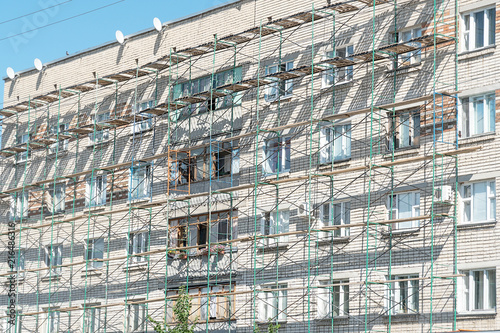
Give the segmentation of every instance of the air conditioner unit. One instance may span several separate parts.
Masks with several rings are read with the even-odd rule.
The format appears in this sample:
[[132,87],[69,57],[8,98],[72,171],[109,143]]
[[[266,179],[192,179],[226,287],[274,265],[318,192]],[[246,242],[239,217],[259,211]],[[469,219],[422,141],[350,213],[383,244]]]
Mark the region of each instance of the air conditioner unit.
[[298,216],[304,219],[309,219],[309,216],[314,219],[314,211],[310,206],[308,202],[302,202],[298,207]]
[[445,202],[449,203],[453,202],[453,191],[451,186],[447,185],[443,185],[443,186],[436,188],[435,187],[434,195],[434,199],[439,202]]

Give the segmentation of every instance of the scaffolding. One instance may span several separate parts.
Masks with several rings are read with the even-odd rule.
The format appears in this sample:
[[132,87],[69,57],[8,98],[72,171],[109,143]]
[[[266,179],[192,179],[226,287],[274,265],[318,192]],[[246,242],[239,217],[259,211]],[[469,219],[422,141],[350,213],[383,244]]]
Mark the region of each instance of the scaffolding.
[[[16,235],[18,269],[0,274],[1,278],[16,274],[16,325],[31,331],[140,332],[150,329],[147,316],[175,325],[172,309],[180,286],[185,286],[193,300],[191,319],[201,331],[229,332],[262,330],[271,323],[281,323],[282,329],[315,332],[321,330],[378,332],[409,331],[417,325],[425,332],[457,331],[457,220],[458,156],[476,151],[477,147],[459,148],[457,125],[457,0],[439,2],[361,0],[315,5],[279,19],[269,17],[250,29],[178,51],[173,45],[158,61],[101,77],[95,72],[93,80],[57,90],[1,110],[4,126],[16,124],[9,145],[1,150],[3,169],[10,173],[1,194],[4,223],[0,240],[7,247],[9,232]],[[422,16],[408,38],[400,35],[411,12]],[[43,172],[38,171],[29,154],[42,156]],[[347,33],[359,40],[351,51],[345,42]],[[400,213],[400,205],[412,205],[410,217]],[[9,218],[17,223],[15,229],[6,228]],[[411,263],[411,269],[402,274],[401,265]],[[407,314],[413,324],[401,320],[401,313]],[[2,304],[9,304],[6,295],[2,294]],[[370,19],[360,24],[358,17]]]

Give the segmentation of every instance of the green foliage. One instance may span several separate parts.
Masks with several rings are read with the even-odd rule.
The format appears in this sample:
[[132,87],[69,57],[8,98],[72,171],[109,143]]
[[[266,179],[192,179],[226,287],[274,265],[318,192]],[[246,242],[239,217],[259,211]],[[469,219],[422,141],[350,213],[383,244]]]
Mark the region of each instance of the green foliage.
[[173,311],[177,320],[177,325],[174,327],[167,330],[163,327],[167,326],[165,322],[161,323],[148,316],[149,321],[154,325],[154,331],[157,333],[193,333],[194,331],[195,324],[189,325],[189,316],[192,306],[191,298],[188,294],[184,286],[179,288],[179,296],[174,306]]
[[[267,328],[267,333],[277,333],[279,330],[281,326],[280,324],[275,324],[270,321],[269,322]],[[257,325],[254,329],[253,333],[262,333]]]

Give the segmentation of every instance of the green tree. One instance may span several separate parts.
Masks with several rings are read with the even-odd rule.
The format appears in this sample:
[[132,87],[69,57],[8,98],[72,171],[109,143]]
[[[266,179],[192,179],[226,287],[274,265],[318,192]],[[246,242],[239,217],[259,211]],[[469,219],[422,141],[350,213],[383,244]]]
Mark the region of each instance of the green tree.
[[163,327],[167,327],[166,322],[158,322],[148,315],[148,319],[154,326],[154,331],[157,333],[193,333],[194,331],[195,324],[189,324],[189,315],[192,307],[192,303],[191,298],[188,293],[184,286],[179,287],[179,296],[173,308],[173,311],[175,315],[177,322],[176,326],[167,330]]

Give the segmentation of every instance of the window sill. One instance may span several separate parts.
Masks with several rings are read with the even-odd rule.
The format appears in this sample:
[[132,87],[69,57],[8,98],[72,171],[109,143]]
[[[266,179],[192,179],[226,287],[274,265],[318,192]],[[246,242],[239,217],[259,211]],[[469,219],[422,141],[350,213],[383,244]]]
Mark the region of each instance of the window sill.
[[[398,157],[407,155],[412,154],[418,154],[419,150],[419,147],[414,146],[410,146],[412,147],[399,148],[394,151],[394,157]],[[382,156],[386,159],[388,159],[392,158],[393,155],[391,151],[388,151],[387,153]]]
[[31,159],[27,160],[21,161],[15,161],[14,164],[13,162],[14,166],[18,166],[23,165],[27,163],[29,164],[31,163]]
[[482,310],[484,311],[479,311],[461,312],[457,312],[457,319],[460,318],[469,319],[472,317],[484,317],[489,316],[493,317],[496,316],[496,311],[494,310]]
[[318,245],[327,245],[332,243],[336,244],[345,243],[349,243],[350,239],[350,236],[341,236],[337,237],[333,236],[328,236],[321,239],[318,239],[317,242]]
[[54,274],[51,276],[46,276],[41,278],[42,283],[43,282],[47,282],[58,281],[61,279],[61,275],[60,273],[58,274]]
[[[274,320],[271,322],[273,324],[277,323],[280,324],[285,324],[287,323],[287,319],[277,319],[279,320],[275,321]],[[269,322],[269,321],[257,321],[257,324],[260,325],[266,325],[271,323]]]
[[321,92],[324,92],[329,91],[334,89],[332,88],[341,88],[345,87],[352,86],[354,81],[353,80],[349,80],[349,81],[338,82],[338,83],[325,86],[322,86],[321,88]]
[[333,163],[331,162],[320,164],[319,169],[321,171],[327,171],[331,169],[333,167],[334,168],[349,167],[350,164],[348,163],[351,161],[351,157],[347,158],[346,158],[334,161]]
[[68,150],[66,149],[62,149],[64,150],[60,150],[57,152],[55,152],[47,154],[47,158],[51,158],[52,159],[58,157],[60,157],[68,155]]
[[275,180],[278,178],[278,174],[280,179],[285,178],[286,178],[290,177],[290,173],[289,171],[285,171],[283,172],[271,174],[268,174],[263,176],[263,180]]
[[109,139],[107,140],[95,143],[91,142],[85,147],[89,149],[92,148],[96,146],[106,145],[112,142],[113,140],[111,139]]
[[279,242],[281,243],[277,243],[270,245],[266,245],[258,247],[258,250],[262,252],[265,252],[273,250],[286,249],[289,247],[289,243],[287,242]]
[[149,197],[143,197],[145,198],[132,199],[128,201],[127,205],[129,206],[131,205],[142,204],[150,202],[150,201]]
[[129,272],[140,271],[146,270],[148,266],[148,262],[146,261],[142,262],[134,263],[130,263],[129,262],[128,267],[123,267],[123,270],[124,272],[129,271]]
[[496,225],[497,221],[485,221],[481,222],[463,223],[457,224],[457,229],[472,229],[484,227],[493,227]]
[[86,278],[96,276],[101,276],[103,273],[101,269],[97,268],[88,268],[87,272],[85,273],[84,271],[81,275],[81,278]]
[[106,207],[105,204],[101,204],[103,205],[95,205],[90,207],[86,206],[84,209],[84,213],[88,213],[89,212],[93,213],[100,212],[104,211]]
[[130,136],[129,140],[133,140],[134,135],[149,136],[153,135],[152,134],[153,127],[151,127],[151,128],[139,131],[129,133],[129,137]]
[[349,318],[349,316],[347,315],[343,315],[341,316],[332,316],[316,317],[316,320],[320,322],[331,322],[332,320],[335,321],[344,320],[348,320]]
[[275,104],[281,102],[287,102],[291,100],[293,96],[293,94],[286,96],[282,96],[278,98],[271,100],[265,101],[270,105]]
[[63,218],[65,216],[65,212],[63,211],[59,211],[61,212],[57,212],[51,215],[48,215],[43,218],[46,220],[50,220],[54,218],[55,219]]
[[25,275],[17,277],[17,273],[13,273],[14,277],[11,281],[11,278],[9,278],[13,275],[9,276],[7,276],[5,280],[4,285],[8,285],[7,286],[11,284],[11,282],[13,282],[17,285],[18,284],[23,284],[25,280]]
[[[415,234],[419,232],[420,231],[420,227],[411,227],[413,228],[401,229],[396,229],[392,231],[392,236],[404,236],[410,234]],[[391,234],[387,231],[385,231],[382,233],[384,237],[389,237],[390,235]]]
[[491,54],[495,52],[496,46],[497,45],[490,45],[488,46],[476,49],[469,51],[465,51],[463,52],[458,54],[458,60],[461,61],[471,59],[473,58]]
[[464,138],[459,138],[458,143],[460,145],[475,143],[492,140],[494,139],[496,135],[495,132],[486,132],[488,133],[478,134]]
[[391,77],[395,75],[407,74],[415,72],[420,71],[422,65],[422,61],[417,64],[414,64],[397,68],[398,69],[392,69],[385,71],[386,77]]
[[[391,319],[398,322],[405,322],[416,321],[420,315],[420,313],[397,313],[399,314],[394,314],[390,315]],[[384,319],[387,320],[389,319],[389,315],[384,315]]]

